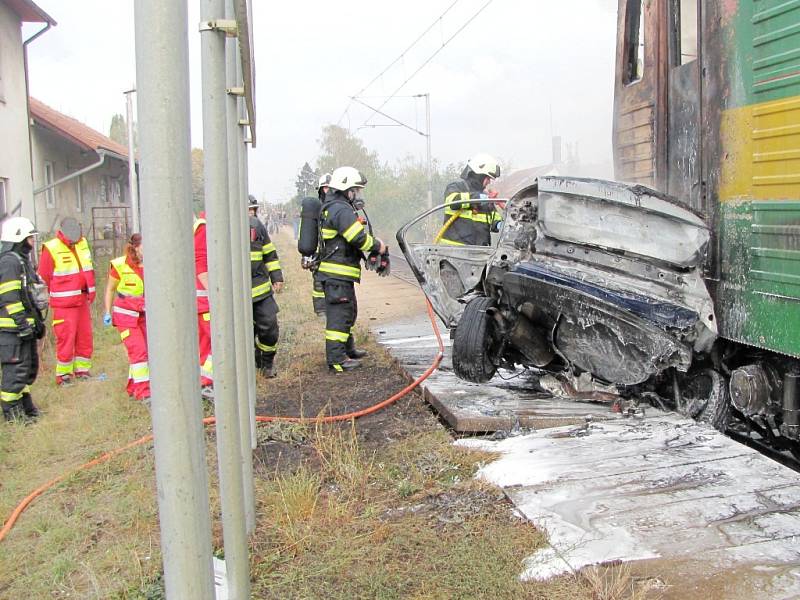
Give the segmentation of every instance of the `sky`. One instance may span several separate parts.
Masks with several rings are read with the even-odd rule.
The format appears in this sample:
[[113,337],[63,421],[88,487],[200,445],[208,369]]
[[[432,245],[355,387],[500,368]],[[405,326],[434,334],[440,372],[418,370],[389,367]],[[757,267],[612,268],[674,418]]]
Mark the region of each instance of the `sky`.
[[[425,100],[406,96],[430,93],[432,155],[442,163],[463,163],[474,153],[487,152],[516,169],[550,162],[552,134],[575,146],[583,164],[610,164],[617,0],[406,0],[397,3],[384,0],[297,0],[290,2],[253,0],[256,80],[257,147],[250,152],[250,192],[269,201],[287,201],[294,193],[294,180],[304,162],[314,163],[323,126],[334,122],[349,128],[388,163],[409,156],[425,160],[426,138],[401,127],[367,126],[390,123],[349,100],[402,54],[431,24],[435,27],[361,95],[366,103],[377,107],[400,88],[382,110],[412,127],[425,132]],[[135,84],[133,0],[36,0],[59,24],[29,46],[31,94],[39,100],[107,134],[113,113],[126,113],[123,92]],[[199,1],[189,1],[189,14],[192,144],[202,146],[200,71]],[[457,31],[489,1],[488,5],[461,32]],[[411,75],[439,49],[438,53],[415,76]]]

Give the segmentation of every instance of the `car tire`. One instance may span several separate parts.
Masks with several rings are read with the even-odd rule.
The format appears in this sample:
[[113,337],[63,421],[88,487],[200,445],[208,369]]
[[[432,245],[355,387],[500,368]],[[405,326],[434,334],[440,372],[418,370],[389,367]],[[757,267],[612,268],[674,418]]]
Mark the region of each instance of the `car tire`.
[[493,319],[486,311],[495,305],[494,301],[487,297],[478,297],[471,300],[467,305],[456,328],[452,350],[452,360],[454,373],[461,379],[476,383],[485,383],[491,380],[496,371],[492,349],[494,342],[492,335]]

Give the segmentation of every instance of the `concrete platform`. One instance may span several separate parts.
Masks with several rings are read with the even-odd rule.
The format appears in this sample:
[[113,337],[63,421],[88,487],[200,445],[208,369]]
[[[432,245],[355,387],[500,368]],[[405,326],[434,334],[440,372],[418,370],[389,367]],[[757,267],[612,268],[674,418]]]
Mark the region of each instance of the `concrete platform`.
[[[585,422],[587,416],[597,419],[614,418],[609,405],[605,404],[558,399],[536,390],[535,382],[524,376],[501,379],[510,375],[501,371],[489,384],[473,384],[460,380],[453,374],[450,355],[451,341],[447,330],[442,329],[442,335],[446,346],[445,357],[439,370],[423,383],[423,395],[456,432],[484,432],[513,429],[520,427],[533,428],[554,427]],[[438,348],[428,316],[415,315],[395,322],[372,324],[371,329],[377,340],[384,345],[410,377],[415,378],[426,370],[436,355]]]
[[633,418],[594,423],[579,435],[574,427],[552,429],[500,441],[462,440],[457,444],[499,453],[499,459],[483,468],[478,476],[503,488],[518,510],[549,535],[550,546],[528,558],[523,578],[543,579],[577,570],[587,565],[634,561],[633,573],[658,574],[670,598],[799,598],[800,590],[800,474],[694,421],[653,410],[644,418]]

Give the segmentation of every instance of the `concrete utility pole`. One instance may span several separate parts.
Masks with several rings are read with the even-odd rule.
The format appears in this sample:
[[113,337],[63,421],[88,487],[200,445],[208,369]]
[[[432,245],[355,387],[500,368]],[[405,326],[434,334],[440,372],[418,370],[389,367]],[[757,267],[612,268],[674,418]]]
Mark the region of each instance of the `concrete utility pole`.
[[136,71],[139,84],[138,101],[141,152],[143,211],[143,237],[146,254],[145,284],[148,291],[147,316],[151,337],[149,352],[155,461],[166,596],[171,599],[184,598],[212,600],[214,595],[207,471],[199,391],[198,341],[195,303],[192,228],[189,100],[188,17],[186,0],[135,0]]
[[[238,92],[243,89],[243,83],[239,75],[239,51],[237,38],[228,36],[226,44],[226,67],[228,92],[226,102],[228,169],[229,178],[228,185],[231,266],[234,298],[234,320],[235,356],[239,426],[242,457],[242,475],[246,530],[250,534],[255,531],[255,510],[250,418],[249,385],[248,377],[255,377],[254,364],[252,369],[248,368],[249,347],[253,346],[252,316],[246,320],[246,302],[252,305],[251,294],[251,279],[249,275],[249,236],[246,244],[244,221],[243,216],[248,215],[246,186],[242,185],[242,162],[241,157],[245,150],[239,132]],[[225,0],[226,19],[235,20],[233,0]],[[244,262],[245,250],[247,254],[248,275],[245,279]]]
[[129,188],[131,201],[132,219],[132,229],[133,233],[140,232],[140,213],[138,187],[138,182],[136,168],[134,125],[132,94],[136,92],[135,87],[123,93],[126,98],[127,128],[128,134],[128,150]]
[[230,230],[231,202],[229,180],[228,130],[225,40],[234,23],[225,20],[225,0],[200,0],[204,162],[209,270],[209,293],[212,318],[212,346],[214,350],[214,380],[216,425],[224,546],[230,596],[232,600],[250,599],[249,565],[243,482],[243,458],[239,414],[239,396],[236,359],[234,269],[239,267],[233,263],[231,238],[237,235]]
[[[245,322],[248,326],[246,339],[247,359],[247,374],[249,407],[251,451],[257,447],[255,411],[256,397],[256,382],[253,328],[249,325],[253,324],[253,308],[251,298],[248,294],[245,306]],[[241,198],[248,198],[249,178],[248,144],[252,142],[247,136],[249,121],[245,102],[240,100],[239,105],[239,128],[240,142],[239,149],[241,193]],[[241,249],[243,258],[243,277],[246,282],[250,281],[249,245],[246,240]],[[245,237],[249,236],[249,215],[242,210],[242,221]],[[237,61],[237,71],[240,81],[243,77],[241,62]]]

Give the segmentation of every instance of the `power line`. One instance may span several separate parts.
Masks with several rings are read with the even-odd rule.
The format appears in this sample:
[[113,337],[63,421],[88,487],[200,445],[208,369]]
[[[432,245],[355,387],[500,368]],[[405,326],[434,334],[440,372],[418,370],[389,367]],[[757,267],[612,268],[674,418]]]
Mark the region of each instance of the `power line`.
[[351,100],[337,121],[337,125],[339,125],[353,102],[353,97],[358,97],[370,87],[396,64],[404,58],[405,54],[411,50],[423,37],[435,27],[437,23],[441,23],[442,20],[447,14],[460,0],[454,0],[440,16],[432,22],[430,26],[423,31],[407,48],[401,52],[399,56],[394,60],[357,93],[351,96]]
[[378,108],[361,126],[368,125],[373,116],[386,106],[389,101],[394,98],[401,89],[428,64],[457,36],[474,20],[495,0],[488,0],[485,4],[462,25],[451,37],[444,41],[440,47],[418,68],[399,86],[395,90]]

